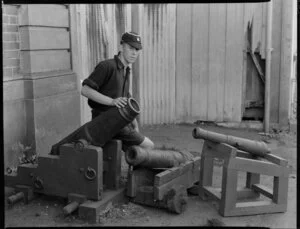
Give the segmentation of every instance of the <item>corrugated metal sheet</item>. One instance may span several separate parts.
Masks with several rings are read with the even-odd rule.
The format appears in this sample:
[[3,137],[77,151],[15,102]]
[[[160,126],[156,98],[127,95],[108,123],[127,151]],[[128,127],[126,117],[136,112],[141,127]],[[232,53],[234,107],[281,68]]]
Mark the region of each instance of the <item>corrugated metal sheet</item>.
[[176,5],[172,4],[143,4],[141,9],[140,26],[140,34],[142,38],[143,48],[139,58],[140,63],[139,76],[139,99],[142,110],[140,117],[140,124],[155,124],[170,123],[174,121],[175,117],[175,27],[176,19],[175,14]]
[[247,67],[245,63],[246,57],[245,53],[246,47],[246,35],[248,23],[252,29],[251,38],[251,47],[253,52],[258,52],[263,56],[265,49],[264,35],[265,31],[265,19],[266,3],[241,3],[239,4],[177,4],[176,45],[176,116],[175,121],[194,121],[198,120],[209,121],[241,121],[242,115],[242,109],[245,96],[244,92],[246,85],[246,79]]

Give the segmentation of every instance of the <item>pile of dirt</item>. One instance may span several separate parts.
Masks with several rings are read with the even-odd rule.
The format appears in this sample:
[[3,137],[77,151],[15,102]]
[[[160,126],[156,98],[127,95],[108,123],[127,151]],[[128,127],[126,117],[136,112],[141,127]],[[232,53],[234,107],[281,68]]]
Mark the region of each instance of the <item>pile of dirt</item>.
[[126,204],[118,205],[114,206],[110,204],[106,209],[106,210],[102,212],[99,216],[99,223],[105,224],[106,223],[112,223],[117,222],[121,220],[127,220],[145,217],[146,215],[146,210],[141,206],[128,202],[130,203]]

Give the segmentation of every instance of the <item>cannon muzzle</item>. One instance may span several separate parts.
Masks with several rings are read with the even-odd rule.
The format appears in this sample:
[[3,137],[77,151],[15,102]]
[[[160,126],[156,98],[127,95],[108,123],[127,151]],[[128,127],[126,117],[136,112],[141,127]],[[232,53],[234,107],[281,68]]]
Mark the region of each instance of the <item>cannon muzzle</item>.
[[198,127],[193,130],[192,134],[195,139],[202,139],[220,143],[225,143],[247,152],[261,156],[263,156],[266,154],[270,153],[270,149],[268,147],[266,143],[260,141],[256,141],[238,137],[217,133],[210,131],[205,130]]
[[86,141],[88,143],[93,145],[102,147],[110,140],[124,127],[129,123],[133,121],[140,112],[139,104],[136,100],[132,98],[128,98],[127,105],[121,108],[113,107],[108,110],[82,126],[77,129],[59,142],[52,146],[51,153],[49,154],[55,155],[59,155],[59,147],[64,144],[69,143],[81,141],[81,145],[84,144],[82,141]]
[[131,146],[126,150],[125,154],[125,158],[128,164],[134,166],[138,165],[143,167],[152,168],[170,168],[176,166],[177,166],[182,163],[193,158],[193,156],[190,152],[186,151],[182,151],[162,150],[155,149],[151,150],[146,149],[136,146]]

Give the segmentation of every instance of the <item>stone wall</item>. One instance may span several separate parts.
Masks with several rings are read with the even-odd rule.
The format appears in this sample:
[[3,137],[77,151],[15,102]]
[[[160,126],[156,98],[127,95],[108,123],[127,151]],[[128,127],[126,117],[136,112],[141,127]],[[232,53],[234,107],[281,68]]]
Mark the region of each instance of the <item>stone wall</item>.
[[5,70],[3,79],[4,101],[4,149],[5,167],[15,165],[20,152],[20,143],[24,146],[30,147],[39,155],[45,155],[50,152],[51,146],[80,126],[80,95],[77,85],[77,75],[72,71],[71,58],[71,46],[69,14],[69,9],[68,5],[60,4],[39,4],[25,5],[3,5],[3,25],[5,29],[3,33],[4,60],[3,61]]

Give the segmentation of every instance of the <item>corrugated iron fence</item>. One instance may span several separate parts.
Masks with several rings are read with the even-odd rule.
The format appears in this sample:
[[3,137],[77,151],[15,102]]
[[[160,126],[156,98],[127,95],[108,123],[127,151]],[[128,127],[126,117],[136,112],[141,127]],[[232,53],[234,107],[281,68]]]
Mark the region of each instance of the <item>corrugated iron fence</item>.
[[[88,45],[89,73],[99,60],[113,57],[117,52],[121,34],[125,31],[129,31],[134,23],[138,23],[138,32],[142,35],[143,49],[139,57],[137,70],[133,76],[137,78],[136,93],[142,109],[140,124],[158,124],[200,120],[207,121],[235,121],[240,122],[245,104],[247,81],[247,56],[246,52],[247,44],[247,27],[251,24],[251,51],[259,54],[263,60],[266,56],[265,51],[266,11],[268,3],[240,3],[238,4],[138,4],[134,6],[130,4],[106,4],[86,5],[86,26]],[[138,22],[131,20],[138,13]],[[259,78],[251,80],[259,83]]]

